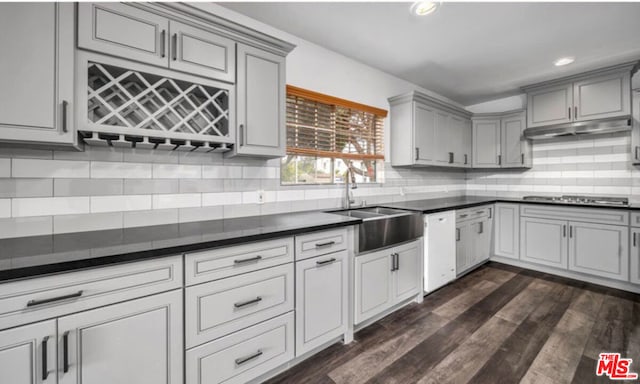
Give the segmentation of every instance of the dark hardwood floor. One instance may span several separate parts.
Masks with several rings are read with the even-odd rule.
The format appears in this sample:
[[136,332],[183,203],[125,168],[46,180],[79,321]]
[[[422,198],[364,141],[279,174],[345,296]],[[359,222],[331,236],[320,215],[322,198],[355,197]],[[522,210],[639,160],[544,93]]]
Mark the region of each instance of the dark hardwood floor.
[[640,296],[625,292],[496,263],[490,263],[426,297],[422,304],[412,303],[357,333],[354,342],[348,345],[336,344],[269,381],[270,384],[283,383],[355,384],[360,383],[456,383],[611,383],[610,379],[594,375],[599,352],[620,352],[624,357],[633,358],[632,371],[640,373]]

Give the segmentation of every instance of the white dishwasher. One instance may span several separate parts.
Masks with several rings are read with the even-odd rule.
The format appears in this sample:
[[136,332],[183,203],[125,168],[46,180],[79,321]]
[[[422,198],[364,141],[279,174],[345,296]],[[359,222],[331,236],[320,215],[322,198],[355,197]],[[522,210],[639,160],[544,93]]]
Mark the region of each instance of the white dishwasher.
[[425,225],[424,236],[424,291],[428,293],[433,291],[448,283],[456,278],[456,234],[455,211],[451,210],[427,215],[424,216]]

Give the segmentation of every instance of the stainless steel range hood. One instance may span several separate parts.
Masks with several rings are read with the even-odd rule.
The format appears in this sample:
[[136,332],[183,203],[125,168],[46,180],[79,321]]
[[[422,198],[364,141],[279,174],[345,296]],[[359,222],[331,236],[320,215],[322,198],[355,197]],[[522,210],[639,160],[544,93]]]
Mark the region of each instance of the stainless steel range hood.
[[525,138],[534,140],[547,139],[556,137],[584,135],[591,134],[599,134],[628,131],[632,130],[632,123],[631,116],[613,118],[563,124],[542,127],[528,128],[523,131]]

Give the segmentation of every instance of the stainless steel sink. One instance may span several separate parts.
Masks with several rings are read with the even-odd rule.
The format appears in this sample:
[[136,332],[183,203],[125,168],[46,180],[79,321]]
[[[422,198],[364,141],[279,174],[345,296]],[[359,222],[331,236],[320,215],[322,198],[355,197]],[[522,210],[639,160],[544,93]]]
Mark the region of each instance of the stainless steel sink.
[[358,253],[362,253],[388,247],[397,244],[417,239],[423,235],[423,227],[422,214],[418,212],[381,207],[369,207],[363,208],[333,211],[331,213],[357,218],[361,218],[364,221],[358,225],[358,232],[356,248]]

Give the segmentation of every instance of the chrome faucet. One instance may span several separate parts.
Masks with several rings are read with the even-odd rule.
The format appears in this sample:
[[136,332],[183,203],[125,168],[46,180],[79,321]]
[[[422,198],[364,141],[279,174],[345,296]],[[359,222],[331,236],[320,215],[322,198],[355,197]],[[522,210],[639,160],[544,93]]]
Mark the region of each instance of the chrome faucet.
[[[357,185],[355,181],[355,175],[350,166],[345,173],[345,185],[344,208],[347,209],[351,209],[351,204],[355,204],[355,200],[351,191],[352,189],[357,189]],[[350,189],[351,186],[351,190]]]

